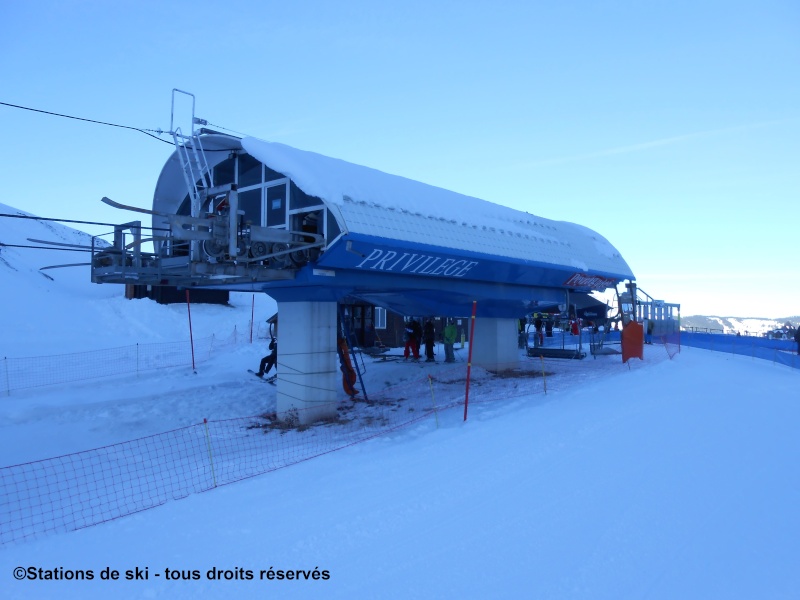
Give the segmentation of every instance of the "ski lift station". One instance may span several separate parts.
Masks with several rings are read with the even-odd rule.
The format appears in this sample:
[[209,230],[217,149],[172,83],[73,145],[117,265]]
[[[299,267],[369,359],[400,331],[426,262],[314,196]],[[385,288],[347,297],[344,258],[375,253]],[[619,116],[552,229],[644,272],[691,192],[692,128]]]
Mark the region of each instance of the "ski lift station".
[[188,134],[173,130],[176,149],[166,162],[157,181],[151,210],[124,206],[106,198],[108,204],[151,215],[150,229],[139,220],[115,226],[114,247],[95,250],[92,263],[93,282],[176,286],[180,288],[264,292],[277,300],[280,318],[280,371],[276,390],[279,415],[296,408],[303,423],[334,415],[337,396],[337,302],[348,296],[406,315],[431,315],[469,318],[475,308],[473,363],[491,367],[518,360],[518,320],[535,311],[568,306],[570,296],[615,287],[621,281],[634,279],[630,268],[615,247],[600,234],[578,224],[554,221],[384,172],[275,143],[195,128]]

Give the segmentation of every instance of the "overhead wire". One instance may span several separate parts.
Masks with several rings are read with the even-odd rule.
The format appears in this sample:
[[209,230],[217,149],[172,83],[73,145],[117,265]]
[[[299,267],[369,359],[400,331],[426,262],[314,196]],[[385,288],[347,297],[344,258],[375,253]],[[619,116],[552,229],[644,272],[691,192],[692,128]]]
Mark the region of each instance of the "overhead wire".
[[[69,223],[83,224],[114,227],[116,227],[120,224],[98,222],[77,220],[54,218],[41,217],[30,215],[25,215],[0,213],[0,217],[26,219],[41,221],[51,221]],[[141,227],[141,229],[169,231],[165,228],[159,228]]]
[[241,132],[215,124],[208,122],[208,125],[214,127],[227,131],[234,133],[243,137],[250,137],[250,134],[245,133]]
[[[0,101],[0,105],[38,113],[91,123],[126,129],[134,130],[149,136],[161,142],[171,145],[175,145],[173,141],[163,139],[157,136],[169,134],[173,132],[157,129],[141,128],[102,121],[54,112]],[[249,134],[230,129],[213,123],[207,122],[208,125],[220,129],[234,133],[246,138]],[[225,151],[229,151],[233,149],[222,148],[224,149],[213,149],[205,150],[210,152]]]
[[92,252],[92,249],[88,248],[87,249],[77,248],[66,248],[49,246],[35,245],[7,244],[7,243],[0,242],[0,247],[13,248],[37,249],[56,250],[60,251],[79,252]]
[[[141,128],[102,121],[58,113],[0,101],[0,105],[43,114],[97,124],[137,131],[164,143],[175,146],[175,142],[159,138],[158,135],[168,134],[174,133],[160,129],[155,129]],[[209,125],[246,137],[249,135],[247,134],[217,125],[209,123]],[[221,148],[219,149],[204,149],[205,152],[229,152],[237,148]],[[192,148],[192,146],[187,145],[186,148]]]
[[[155,129],[141,128],[74,116],[1,101],[0,105],[52,116],[119,128],[127,129],[140,132],[161,142],[175,146],[174,142],[162,139],[157,135],[172,134],[161,129]],[[66,223],[116,227],[118,224],[110,223],[54,218],[40,217],[28,215],[0,213],[0,217],[37,220],[38,221],[50,221]],[[49,248],[42,246],[19,245],[0,243],[0,247],[34,248],[41,249],[50,249],[66,251],[92,251],[84,250],[60,248]],[[206,150],[212,152],[236,150],[233,148]],[[241,135],[245,135],[218,125],[211,125]],[[144,228],[145,229],[169,231],[163,228]]]
[[128,129],[143,133],[161,142],[174,145],[171,141],[162,139],[152,133],[160,135],[167,133],[160,129],[148,129],[112,123],[91,119],[79,117],[23,106],[0,101],[0,105],[11,107],[43,114],[98,124],[114,127]]

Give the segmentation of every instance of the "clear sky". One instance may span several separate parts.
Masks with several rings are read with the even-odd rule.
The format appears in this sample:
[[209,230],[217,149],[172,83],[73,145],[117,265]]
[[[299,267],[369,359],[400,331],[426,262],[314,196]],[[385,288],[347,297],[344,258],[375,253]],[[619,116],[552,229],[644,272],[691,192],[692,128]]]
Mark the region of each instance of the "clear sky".
[[[198,115],[216,126],[336,157],[554,219],[579,223],[602,233],[627,259],[642,289],[658,299],[682,303],[682,314],[781,317],[800,314],[800,4],[795,0],[556,2],[543,1],[493,2],[410,0],[403,3],[245,0],[235,2],[122,0],[0,2],[0,102],[145,129],[169,129],[171,90],[177,88],[196,94]],[[134,217],[99,203],[103,195],[128,204],[150,207],[156,179],[172,148],[142,133],[0,106],[2,202],[43,216],[119,223]]]

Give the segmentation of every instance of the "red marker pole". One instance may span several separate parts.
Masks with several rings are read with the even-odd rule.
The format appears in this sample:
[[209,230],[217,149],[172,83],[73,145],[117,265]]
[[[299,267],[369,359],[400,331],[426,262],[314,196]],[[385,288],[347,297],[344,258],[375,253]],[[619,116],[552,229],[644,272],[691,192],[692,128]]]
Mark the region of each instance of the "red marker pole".
[[477,301],[473,301],[473,305],[471,319],[469,340],[468,363],[467,367],[466,388],[465,398],[464,421],[468,420],[467,419],[468,402],[469,392],[470,380],[473,344],[474,342],[474,329],[476,314]]

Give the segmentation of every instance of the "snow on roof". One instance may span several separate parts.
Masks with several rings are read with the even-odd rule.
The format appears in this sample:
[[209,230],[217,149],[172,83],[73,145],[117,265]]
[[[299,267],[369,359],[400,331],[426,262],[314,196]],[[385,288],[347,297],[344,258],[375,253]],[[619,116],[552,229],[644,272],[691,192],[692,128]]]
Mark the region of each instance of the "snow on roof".
[[562,265],[571,269],[617,275],[621,278],[633,278],[632,272],[617,250],[601,235],[585,227],[573,223],[550,220],[473,197],[323,155],[253,138],[244,138],[241,143],[247,152],[274,170],[288,176],[304,192],[338,208],[346,231],[408,242],[433,245],[533,262]]

